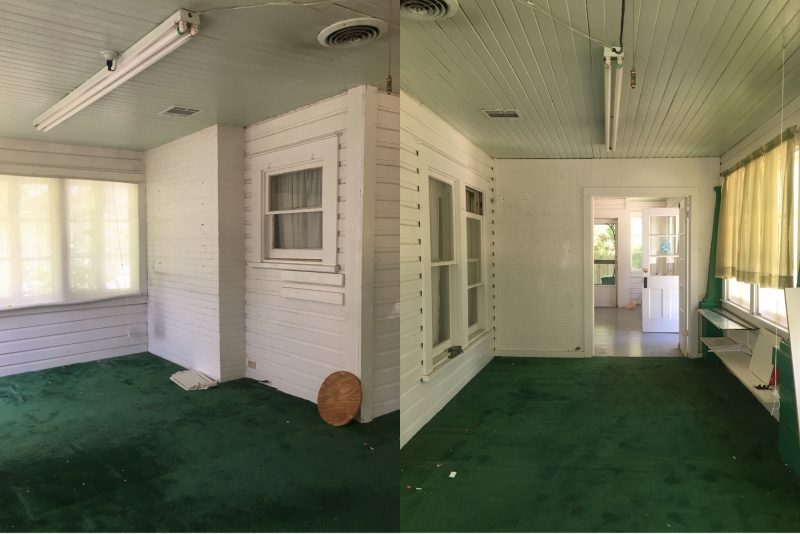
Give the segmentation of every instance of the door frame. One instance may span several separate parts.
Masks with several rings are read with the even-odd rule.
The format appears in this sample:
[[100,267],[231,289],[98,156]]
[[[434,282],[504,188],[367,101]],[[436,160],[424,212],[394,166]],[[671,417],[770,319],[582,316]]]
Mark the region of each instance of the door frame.
[[[583,188],[583,254],[584,278],[584,356],[589,357],[594,356],[594,299],[592,238],[593,234],[594,212],[593,199],[607,197],[615,198],[632,197],[689,198],[689,207],[699,205],[699,189],[691,187],[612,187],[596,188]],[[692,282],[693,278],[701,279],[698,270],[702,262],[694,261],[692,254],[693,245],[687,249],[687,259],[688,265],[686,281],[687,305],[686,314],[692,314],[700,297]],[[686,320],[688,324],[689,350],[688,357],[697,357],[697,339],[696,322],[681,316],[680,321]],[[690,207],[689,220],[689,243],[693,244],[698,242],[698,225],[691,224],[692,212]]]

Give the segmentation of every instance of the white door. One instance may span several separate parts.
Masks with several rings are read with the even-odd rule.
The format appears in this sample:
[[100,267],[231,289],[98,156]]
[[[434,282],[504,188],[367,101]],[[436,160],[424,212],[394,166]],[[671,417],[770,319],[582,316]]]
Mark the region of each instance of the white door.
[[679,327],[679,228],[680,212],[679,208],[644,208],[642,219],[643,240],[642,245],[643,273],[642,306],[642,332],[660,332],[679,333]]

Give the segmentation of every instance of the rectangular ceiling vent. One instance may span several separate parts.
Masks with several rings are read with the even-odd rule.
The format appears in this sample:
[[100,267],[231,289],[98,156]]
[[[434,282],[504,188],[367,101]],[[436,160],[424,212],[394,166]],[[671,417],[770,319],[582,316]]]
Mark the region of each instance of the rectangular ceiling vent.
[[487,110],[485,109],[481,111],[490,118],[519,118],[519,115],[517,111],[512,109],[501,109]]
[[202,110],[197,109],[178,106],[172,106],[158,113],[165,116],[176,117],[190,117],[200,112]]

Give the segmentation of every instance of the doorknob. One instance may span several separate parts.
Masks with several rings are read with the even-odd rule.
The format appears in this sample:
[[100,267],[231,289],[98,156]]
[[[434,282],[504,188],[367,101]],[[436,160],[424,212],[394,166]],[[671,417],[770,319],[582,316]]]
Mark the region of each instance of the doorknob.
[[643,272],[646,273],[650,272],[649,271],[649,269],[647,268],[643,268]]

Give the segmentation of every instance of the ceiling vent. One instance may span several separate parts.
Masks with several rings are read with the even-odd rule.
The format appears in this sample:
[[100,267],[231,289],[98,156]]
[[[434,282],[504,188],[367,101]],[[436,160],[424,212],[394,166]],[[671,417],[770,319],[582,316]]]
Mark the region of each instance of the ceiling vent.
[[202,110],[197,109],[178,106],[171,106],[158,114],[172,117],[190,117],[200,112]]
[[490,118],[519,118],[519,115],[517,111],[512,109],[496,109],[492,110],[483,110],[481,111]]
[[374,18],[366,17],[364,18],[355,18],[342,21],[332,24],[321,31],[318,35],[318,42],[325,47],[353,47],[362,45],[377,39],[387,31],[388,25],[385,21]]
[[452,17],[459,9],[459,5],[457,0],[401,0],[400,5],[401,15],[407,18],[422,21],[434,21]]

